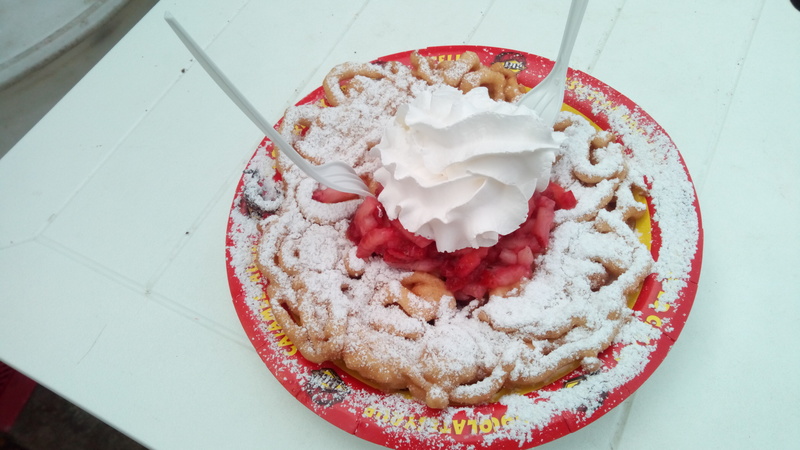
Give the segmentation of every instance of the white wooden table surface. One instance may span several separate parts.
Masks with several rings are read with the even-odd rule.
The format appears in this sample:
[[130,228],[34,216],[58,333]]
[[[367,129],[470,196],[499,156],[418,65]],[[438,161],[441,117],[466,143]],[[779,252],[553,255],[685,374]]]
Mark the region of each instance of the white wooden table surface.
[[[377,448],[325,422],[301,405],[272,377],[248,341],[232,307],[225,271],[224,238],[230,202],[242,170],[262,136],[217,89],[164,23],[163,13],[170,9],[271,121],[319,84],[328,69],[345,60],[366,61],[403,50],[449,44],[478,44],[518,49],[554,59],[569,4],[565,1],[485,0],[434,2],[428,0],[332,2],[328,1],[282,2],[235,0],[215,1],[162,0],[0,163],[0,359],[152,448],[305,448],[360,449]],[[544,446],[551,449],[793,448],[800,439],[800,383],[796,330],[800,319],[800,235],[795,228],[800,219],[800,14],[787,0],[689,1],[656,2],[615,0],[590,3],[571,64],[612,86],[636,102],[668,131],[683,155],[698,191],[705,233],[704,261],[697,297],[685,329],[664,363],[629,400],[586,428]]]

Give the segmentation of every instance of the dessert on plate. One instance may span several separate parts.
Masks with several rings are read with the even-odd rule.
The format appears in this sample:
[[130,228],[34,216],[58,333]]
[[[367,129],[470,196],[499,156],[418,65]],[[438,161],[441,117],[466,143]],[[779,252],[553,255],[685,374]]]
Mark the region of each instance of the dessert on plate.
[[581,115],[563,112],[554,128],[543,123],[534,112],[513,103],[526,90],[516,80],[516,72],[501,64],[483,65],[476,54],[469,51],[450,61],[413,54],[409,66],[396,62],[346,63],[332,69],[324,81],[325,101],[288,108],[280,130],[300,154],[316,163],[340,159],[352,165],[376,196],[363,198],[327,189],[309,178],[278,152],[274,158],[279,175],[265,199],[263,179],[257,189],[242,189],[249,212],[260,215],[256,265],[268,281],[267,292],[274,317],[305,358],[313,362],[332,361],[365,382],[388,392],[406,392],[433,408],[491,402],[510,389],[543,386],[581,366],[590,371],[602,366],[597,356],[611,344],[624,325],[634,319],[627,301],[651,271],[653,258],[633,225],[648,209],[639,199],[648,191],[643,172],[630,164],[629,151],[610,133],[598,130]]

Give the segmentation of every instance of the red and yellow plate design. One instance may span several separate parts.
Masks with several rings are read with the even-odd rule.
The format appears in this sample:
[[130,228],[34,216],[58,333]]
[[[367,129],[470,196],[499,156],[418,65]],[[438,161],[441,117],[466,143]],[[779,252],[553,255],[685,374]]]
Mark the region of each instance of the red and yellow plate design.
[[[660,279],[654,274],[647,276],[639,293],[630,299],[630,306],[636,313],[635,318],[661,330],[658,340],[624,345],[643,345],[649,353],[638,374],[617,386],[603,392],[585,406],[572,410],[555,410],[546,425],[522,426],[504,403],[434,410],[399,394],[390,395],[375,390],[332,363],[314,364],[305,360],[274,319],[260,273],[253,264],[243,264],[234,257],[254,248],[258,237],[254,223],[247,227],[235,213],[239,207],[245,178],[239,183],[229,219],[226,245],[229,282],[235,308],[246,332],[267,367],[286,389],[313,412],[339,428],[374,443],[397,449],[472,448],[510,449],[528,448],[551,441],[584,427],[624,401],[656,370],[680,334],[690,311],[696,292],[701,267],[703,238],[699,206],[695,194],[690,213],[696,214],[696,231],[693,235],[693,254],[681,256],[688,268],[669,302],[659,301],[669,279]],[[678,156],[678,164],[690,184],[691,179],[683,161],[667,134],[652,118],[629,99],[600,81],[580,71],[569,70],[564,109],[583,115],[599,129],[616,131],[621,125],[627,129],[620,139],[624,145],[626,137],[662,143]],[[475,51],[486,66],[498,61],[518,72],[519,83],[534,87],[549,71],[554,62],[532,54],[500,48],[471,46],[447,46],[422,49],[420,54],[446,59],[456,58],[465,51]],[[649,211],[637,224],[643,242],[648,245],[655,260],[659,262],[663,231],[652,198],[640,199],[647,203]],[[582,383],[592,383],[593,374],[578,369],[548,386],[523,394],[535,401],[546,401],[559,391],[573,389]],[[614,344],[599,355],[605,369],[613,369],[618,363],[622,344]],[[381,57],[376,61],[397,61],[408,64],[411,51]],[[321,86],[297,104],[319,102],[324,95]],[[272,144],[265,139],[255,153],[270,151]],[[513,426],[516,433],[503,432]]]

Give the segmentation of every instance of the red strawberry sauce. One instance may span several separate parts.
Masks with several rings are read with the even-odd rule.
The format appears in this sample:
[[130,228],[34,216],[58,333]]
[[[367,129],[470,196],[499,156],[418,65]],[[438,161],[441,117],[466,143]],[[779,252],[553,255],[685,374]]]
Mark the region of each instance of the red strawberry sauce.
[[[486,296],[491,289],[510,286],[531,275],[534,269],[535,258],[546,251],[556,209],[569,209],[575,206],[576,200],[572,193],[551,182],[544,191],[535,193],[529,201],[529,212],[526,220],[516,231],[500,237],[498,243],[491,247],[467,248],[445,253],[437,251],[433,240],[411,233],[396,220],[390,220],[378,200],[368,196],[357,209],[347,231],[347,236],[357,247],[357,256],[361,258],[380,257],[389,265],[399,269],[428,272],[440,277],[457,300],[465,301]],[[328,189],[322,189],[314,193],[315,200],[331,203],[352,199],[352,196]]]

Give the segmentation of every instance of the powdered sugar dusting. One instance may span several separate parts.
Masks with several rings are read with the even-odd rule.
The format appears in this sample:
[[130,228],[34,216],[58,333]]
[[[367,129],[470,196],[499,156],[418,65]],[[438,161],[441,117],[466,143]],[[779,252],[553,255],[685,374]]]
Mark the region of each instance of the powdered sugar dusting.
[[607,116],[611,128],[632,151],[631,169],[648,181],[649,193],[656,205],[653,219],[659,223],[661,234],[661,252],[654,269],[664,286],[664,294],[659,300],[664,303],[674,304],[679,293],[686,285],[691,269],[692,258],[697,251],[700,231],[699,219],[694,209],[695,195],[693,186],[683,166],[679,152],[669,137],[651,121],[644,119],[644,113],[637,108],[632,111],[626,106],[609,101],[605,94],[578,81],[574,81],[573,85],[577,98],[592,99],[593,113]]
[[[590,221],[582,220],[602,198],[619,191],[620,182],[606,180],[588,187],[571,177],[572,155],[580,151],[594,131],[587,121],[565,112],[561,115],[572,119],[553,179],[574,192],[579,201],[576,209],[559,211],[548,253],[540,257],[533,279],[508,295],[450,310],[442,303],[434,326],[409,316],[397,305],[386,304],[384,298],[399,295],[406,272],[391,268],[378,259],[356,259],[353,246],[343,234],[358,200],[328,206],[309,199],[316,185],[279,156],[283,181],[276,182],[268,147],[260,147],[246,171],[260,183],[247,182],[234,201],[235,206],[256,195],[255,205],[265,212],[280,209],[280,214],[268,215],[233,207],[229,232],[229,264],[260,334],[266,337],[266,347],[260,352],[278,378],[289,377],[291,385],[312,385],[311,364],[301,357],[273,318],[282,301],[316,319],[305,326],[307,335],[334,336],[310,358],[322,361],[333,355],[371,367],[377,362],[388,368],[387,373],[369,372],[375,381],[394,380],[392,371],[438,373],[459,376],[477,366],[485,372],[480,381],[453,388],[448,382],[434,383],[430,395],[476,396],[491,383],[534,384],[571,354],[587,352],[578,382],[527,392],[518,389],[505,392],[492,407],[450,407],[435,411],[404,394],[386,394],[351,383],[344,399],[336,405],[352,414],[356,422],[380,427],[395,445],[419,446],[424,441],[426,448],[474,448],[512,441],[521,446],[541,441],[541,433],[564,413],[580,411],[581,420],[591,420],[609,395],[644,372],[663,330],[631,312],[626,304],[608,299],[625,297],[626,278],[652,271],[662,287],[659,301],[676,307],[689,278],[700,232],[693,189],[672,141],[640,113],[610,102],[591,83],[578,81],[572,85],[578,98],[591,99],[594,114],[608,117],[610,131],[618,135],[630,182],[647,190],[655,211],[651,219],[660,225],[660,248],[654,265],[635,231],[604,235],[591,226],[598,219],[617,230],[625,223],[613,212],[603,211]],[[282,133],[308,157],[321,162],[329,158],[346,160],[364,174],[373,171],[379,163],[365,151],[374,145],[397,106],[430,86],[411,78],[357,79],[358,95],[341,97],[341,105],[330,109],[317,104],[289,108],[284,122],[327,124],[309,128],[303,138],[295,129],[283,128]],[[259,249],[264,266],[280,262],[281,269],[270,271],[276,299],[266,298],[264,282],[253,269],[253,248],[263,229]],[[626,269],[618,281],[596,288],[582,275],[603,271],[602,262],[612,261]],[[613,171],[617,154],[609,154],[595,171]],[[465,435],[483,436],[479,444],[462,442]],[[590,350],[608,345],[610,349],[599,355]],[[562,336],[558,345],[553,345],[553,335]],[[299,279],[293,276],[295,269],[305,274]],[[577,316],[582,326],[570,327]]]

